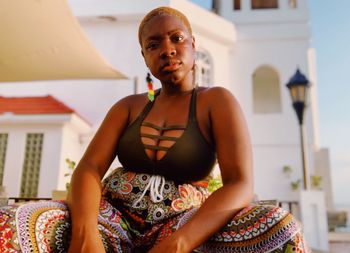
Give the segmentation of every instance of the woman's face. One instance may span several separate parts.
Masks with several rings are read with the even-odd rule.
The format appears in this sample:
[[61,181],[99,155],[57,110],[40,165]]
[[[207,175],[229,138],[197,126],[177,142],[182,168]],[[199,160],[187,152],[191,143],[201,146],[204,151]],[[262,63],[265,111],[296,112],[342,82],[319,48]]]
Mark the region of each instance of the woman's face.
[[[164,14],[153,18],[144,26],[141,39],[142,47],[142,51],[146,64],[149,68],[152,74],[163,83],[168,83],[175,84],[192,77],[191,71],[194,64],[195,40],[189,32],[187,28],[180,19],[174,16]],[[192,78],[188,80],[192,82]]]

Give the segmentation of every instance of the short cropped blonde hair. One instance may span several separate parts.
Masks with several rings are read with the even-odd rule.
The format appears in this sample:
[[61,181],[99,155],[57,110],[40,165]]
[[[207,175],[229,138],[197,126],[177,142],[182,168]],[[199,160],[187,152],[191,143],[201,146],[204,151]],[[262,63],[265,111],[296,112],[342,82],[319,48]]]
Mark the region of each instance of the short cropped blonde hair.
[[143,30],[145,25],[152,19],[159,16],[166,15],[174,16],[180,19],[186,27],[191,36],[192,34],[192,29],[190,24],[186,16],[181,12],[173,8],[167,7],[159,7],[155,9],[154,9],[147,14],[146,15],[141,22],[139,26],[138,35],[139,42],[142,47],[142,43],[141,39]]

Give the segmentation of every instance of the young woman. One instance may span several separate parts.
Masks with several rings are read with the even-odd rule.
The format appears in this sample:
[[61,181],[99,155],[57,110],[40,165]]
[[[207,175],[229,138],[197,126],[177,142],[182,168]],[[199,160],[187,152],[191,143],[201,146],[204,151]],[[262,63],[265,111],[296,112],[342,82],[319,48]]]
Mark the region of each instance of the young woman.
[[[253,194],[251,145],[244,118],[236,100],[230,92],[220,87],[207,88],[195,87],[194,73],[195,65],[195,42],[188,19],[177,10],[162,6],[148,13],[139,26],[139,39],[142,55],[152,75],[161,81],[161,89],[144,94],[128,96],[115,104],[110,110],[73,174],[68,200],[69,213],[64,203],[52,202],[28,204],[20,207],[8,207],[2,210],[2,235],[7,231],[13,232],[5,240],[9,248],[16,247],[24,252],[31,249],[43,252],[89,253],[108,252],[148,252],[152,253],[177,252],[290,252],[306,252],[299,226],[292,216],[279,208],[271,206],[259,206],[250,204]],[[206,187],[206,180],[217,159],[224,186],[209,196]],[[101,183],[101,181],[116,155],[124,168],[118,168]]]

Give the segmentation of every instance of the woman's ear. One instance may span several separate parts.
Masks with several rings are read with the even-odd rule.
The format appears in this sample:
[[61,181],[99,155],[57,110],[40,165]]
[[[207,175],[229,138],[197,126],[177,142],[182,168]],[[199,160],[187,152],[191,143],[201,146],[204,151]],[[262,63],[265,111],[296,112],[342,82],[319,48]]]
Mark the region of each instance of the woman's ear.
[[195,38],[196,37],[192,36],[192,41],[191,45],[192,43],[192,48],[195,49],[196,48],[195,45]]

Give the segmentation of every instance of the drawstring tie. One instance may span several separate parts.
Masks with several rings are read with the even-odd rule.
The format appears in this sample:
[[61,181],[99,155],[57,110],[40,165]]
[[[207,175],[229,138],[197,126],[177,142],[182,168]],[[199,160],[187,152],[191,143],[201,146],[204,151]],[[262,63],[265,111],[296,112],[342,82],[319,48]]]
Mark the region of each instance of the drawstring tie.
[[[150,199],[155,203],[161,202],[164,198],[163,196],[163,192],[165,184],[165,180],[163,176],[156,175],[152,175],[150,178],[148,183],[141,196],[134,202],[132,206],[135,208],[137,208],[137,204],[139,204],[142,200],[142,199],[145,195],[148,189],[150,188]],[[160,192],[159,190],[160,188]]]

